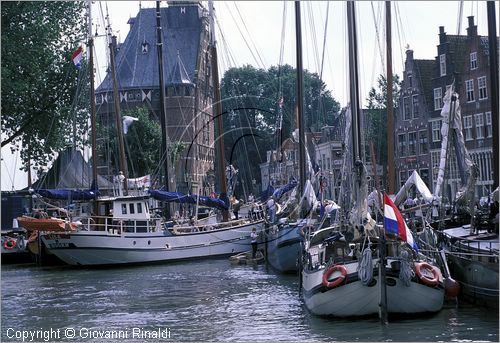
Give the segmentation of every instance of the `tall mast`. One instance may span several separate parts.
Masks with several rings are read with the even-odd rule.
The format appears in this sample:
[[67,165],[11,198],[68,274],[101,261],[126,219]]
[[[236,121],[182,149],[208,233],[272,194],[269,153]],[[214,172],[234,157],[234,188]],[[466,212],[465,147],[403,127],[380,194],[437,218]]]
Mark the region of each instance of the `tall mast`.
[[305,162],[306,164],[305,143],[304,116],[303,87],[304,82],[303,75],[302,50],[301,27],[301,20],[300,1],[295,1],[295,10],[296,32],[296,56],[297,66],[296,70],[297,76],[297,91],[296,95],[297,113],[297,123],[299,131],[299,195],[304,195],[306,176]]
[[387,161],[388,179],[388,194],[395,194],[395,172],[394,149],[394,128],[393,105],[393,98],[392,87],[393,83],[392,62],[392,57],[391,14],[391,1],[385,1],[386,9],[386,47],[387,75],[386,79],[387,85],[387,135],[388,157]]
[[112,78],[113,91],[113,95],[115,114],[115,118],[118,142],[119,154],[119,162],[120,168],[123,173],[124,177],[124,194],[127,194],[128,190],[128,173],[127,164],[125,156],[125,151],[123,135],[122,122],[120,112],[120,101],[119,97],[116,73],[115,56],[113,44],[113,40],[111,34],[111,27],[110,23],[109,14],[106,14],[108,24],[107,28],[108,40],[110,55],[111,72]]
[[354,13],[354,1],[348,1],[347,4],[348,19],[349,61],[350,96],[350,101],[352,116],[353,159],[353,165],[356,165],[356,162],[362,160],[361,147],[360,120],[359,89],[358,77],[357,54],[358,56],[357,47],[356,24]]
[[499,186],[499,172],[498,168],[499,164],[499,154],[498,147],[499,143],[498,139],[499,121],[499,103],[498,96],[499,88],[498,49],[496,27],[496,22],[495,1],[487,1],[488,29],[489,52],[490,70],[491,105],[492,113],[492,122],[493,136],[492,140],[493,154],[493,190]]
[[[218,132],[218,159],[219,163],[218,174],[220,184],[221,192],[227,194],[227,186],[225,176],[225,157],[223,135],[222,110],[218,70],[218,62],[215,35],[215,18],[213,1],[209,0],[210,28],[210,41],[212,64],[212,73],[214,93],[215,109],[215,113],[214,113],[216,120]],[[227,221],[229,217],[229,214],[227,210],[223,210],[222,213],[223,217],[223,221]]]
[[91,142],[92,164],[92,186],[97,189],[98,185],[97,180],[98,175],[97,172],[97,144],[96,111],[95,96],[94,73],[94,55],[93,51],[94,47],[94,40],[92,32],[92,21],[91,4],[91,0],[88,0],[88,52],[89,59],[88,63],[90,82],[90,109],[91,131]]
[[[169,189],[168,156],[168,148],[167,144],[168,140],[168,135],[165,102],[165,84],[164,79],[163,56],[163,38],[161,22],[160,1],[156,1],[156,13],[157,35],[157,51],[158,65],[159,77],[160,99],[160,120],[162,131],[162,156],[164,156],[163,162],[164,172],[164,180],[163,184],[167,192]],[[168,204],[165,209],[167,219],[170,218],[170,207]]]

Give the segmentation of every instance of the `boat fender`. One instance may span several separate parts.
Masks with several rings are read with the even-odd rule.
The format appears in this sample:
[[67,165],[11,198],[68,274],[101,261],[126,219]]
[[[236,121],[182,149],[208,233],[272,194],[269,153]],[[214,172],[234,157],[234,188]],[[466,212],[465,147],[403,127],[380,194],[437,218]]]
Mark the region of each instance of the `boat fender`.
[[[323,277],[322,282],[324,286],[328,288],[332,288],[337,286],[341,284],[346,278],[347,274],[347,271],[344,265],[335,265],[331,267],[323,274]],[[341,275],[333,280],[334,281],[329,281],[328,279],[335,271],[340,271]]]
[[28,239],[28,243],[34,242],[38,237],[38,233],[37,231],[33,231],[29,237]]
[[24,250],[25,248],[25,242],[23,237],[19,237],[17,241],[17,245],[19,250]]
[[13,239],[7,239],[4,243],[4,248],[8,250],[12,250],[13,249],[17,246],[17,242]]
[[451,299],[455,298],[459,295],[460,291],[460,285],[457,281],[450,277],[449,277],[444,280],[445,295],[446,297]]
[[[438,284],[439,276],[436,270],[429,264],[424,262],[422,263],[417,263],[416,266],[416,273],[420,280],[426,285],[431,286],[435,286]],[[427,274],[429,273],[424,274],[422,273],[422,269],[424,269],[433,274],[431,279]]]

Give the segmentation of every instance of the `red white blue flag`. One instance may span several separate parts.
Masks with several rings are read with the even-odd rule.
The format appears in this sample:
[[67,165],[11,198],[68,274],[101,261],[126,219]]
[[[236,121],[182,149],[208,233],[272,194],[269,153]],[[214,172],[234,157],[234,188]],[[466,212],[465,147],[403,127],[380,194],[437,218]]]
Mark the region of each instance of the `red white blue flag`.
[[81,65],[81,61],[83,57],[83,52],[82,47],[80,47],[72,54],[71,58],[77,69],[80,69]]
[[417,245],[413,238],[413,236],[411,232],[407,226],[398,208],[392,201],[387,194],[384,193],[384,226],[386,234],[390,234],[401,239],[401,240],[405,241],[414,249],[418,251]]

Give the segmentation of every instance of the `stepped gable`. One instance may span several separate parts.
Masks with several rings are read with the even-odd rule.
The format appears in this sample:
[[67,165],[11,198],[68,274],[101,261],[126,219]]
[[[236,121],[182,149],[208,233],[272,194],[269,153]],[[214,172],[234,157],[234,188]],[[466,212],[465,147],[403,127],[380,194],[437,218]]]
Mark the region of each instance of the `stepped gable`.
[[[192,82],[195,78],[202,19],[204,15],[203,9],[198,2],[183,2],[161,9],[161,21],[164,45],[163,51],[164,63],[164,77],[167,85],[179,80]],[[142,8],[136,17],[129,20],[131,28],[124,42],[120,45],[116,55],[117,77],[120,89],[140,89],[157,88],[159,83],[158,76],[156,24],[156,8]],[[112,80],[108,73],[101,85],[97,88],[97,92],[103,92],[112,90]]]

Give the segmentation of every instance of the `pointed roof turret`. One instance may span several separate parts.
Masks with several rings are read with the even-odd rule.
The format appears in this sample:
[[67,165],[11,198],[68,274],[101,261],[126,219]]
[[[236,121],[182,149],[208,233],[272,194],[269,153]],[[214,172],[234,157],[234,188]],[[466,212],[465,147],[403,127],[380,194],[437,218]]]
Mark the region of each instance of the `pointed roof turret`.
[[181,59],[179,50],[177,50],[177,54],[176,63],[175,63],[170,75],[169,74],[168,83],[173,84],[188,84],[192,83]]

